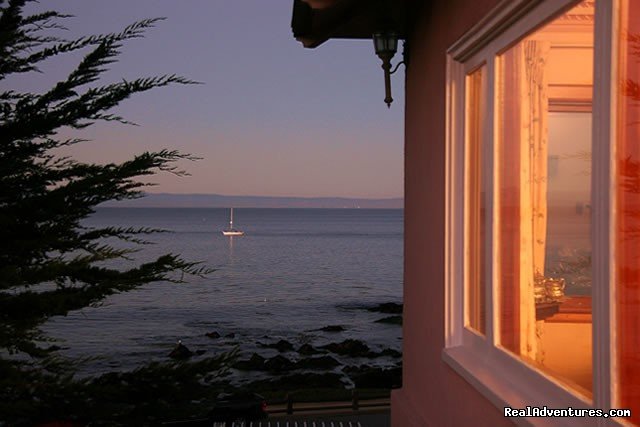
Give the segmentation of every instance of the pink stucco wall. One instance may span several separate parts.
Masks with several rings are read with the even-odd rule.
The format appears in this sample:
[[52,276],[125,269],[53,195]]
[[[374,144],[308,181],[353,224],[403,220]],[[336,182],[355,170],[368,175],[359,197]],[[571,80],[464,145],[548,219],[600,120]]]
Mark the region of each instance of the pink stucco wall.
[[445,51],[463,34],[491,10],[499,0],[450,0],[417,3],[427,4],[415,12],[418,17],[410,40],[410,65],[407,70],[406,91],[405,168],[405,235],[403,388],[392,393],[392,426],[397,427],[427,426],[432,427],[489,427],[511,426],[498,409],[481,395],[442,361],[441,353],[444,346],[444,217],[445,159]]

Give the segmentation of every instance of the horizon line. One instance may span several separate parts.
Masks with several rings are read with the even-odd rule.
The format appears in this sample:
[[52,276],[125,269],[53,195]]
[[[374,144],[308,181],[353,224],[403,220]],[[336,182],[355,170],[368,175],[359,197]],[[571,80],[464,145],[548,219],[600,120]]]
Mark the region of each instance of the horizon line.
[[295,196],[289,195],[285,196],[271,195],[242,195],[232,194],[210,193],[202,193],[198,192],[194,193],[151,192],[143,192],[143,196],[154,195],[188,196],[209,196],[232,197],[280,198],[311,199],[344,199],[355,200],[353,199],[362,200],[393,200],[404,199],[404,196],[378,197],[354,196]]

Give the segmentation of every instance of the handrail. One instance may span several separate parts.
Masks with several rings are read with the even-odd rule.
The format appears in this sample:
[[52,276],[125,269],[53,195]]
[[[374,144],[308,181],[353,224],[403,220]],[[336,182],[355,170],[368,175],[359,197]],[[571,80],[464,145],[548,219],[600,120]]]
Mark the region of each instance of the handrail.
[[346,410],[359,411],[360,409],[387,408],[390,406],[390,398],[376,398],[364,400],[360,400],[357,391],[352,392],[352,399],[348,401],[309,402],[294,402],[292,394],[288,394],[284,402],[278,405],[269,405],[269,414],[286,414],[290,415],[296,412],[319,412],[341,410]]

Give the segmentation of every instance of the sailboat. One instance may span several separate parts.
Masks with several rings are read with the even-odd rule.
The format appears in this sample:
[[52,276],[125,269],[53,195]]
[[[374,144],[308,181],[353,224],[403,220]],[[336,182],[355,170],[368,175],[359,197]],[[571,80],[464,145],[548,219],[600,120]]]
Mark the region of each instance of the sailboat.
[[244,232],[233,228],[233,208],[231,208],[230,211],[230,217],[229,228],[228,230],[224,230],[223,229],[222,234],[226,236],[240,236],[244,235]]

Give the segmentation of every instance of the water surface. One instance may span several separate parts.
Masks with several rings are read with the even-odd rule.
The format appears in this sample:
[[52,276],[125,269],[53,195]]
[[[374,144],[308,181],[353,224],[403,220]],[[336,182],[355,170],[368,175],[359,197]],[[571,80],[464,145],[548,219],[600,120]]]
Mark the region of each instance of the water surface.
[[[244,355],[256,351],[266,356],[276,354],[275,350],[261,348],[258,343],[272,343],[284,337],[296,346],[308,342],[315,346],[350,338],[363,339],[375,350],[386,348],[401,349],[401,327],[374,322],[388,315],[366,311],[361,308],[385,302],[402,302],[402,255],[403,227],[401,210],[329,209],[234,209],[234,226],[246,232],[244,236],[231,238],[222,235],[220,231],[228,226],[228,209],[102,208],[84,223],[88,226],[125,226],[163,228],[171,232],[148,236],[155,243],[144,248],[137,258],[148,259],[166,252],[178,253],[188,260],[197,260],[217,270],[204,278],[187,276],[185,284],[153,283],[133,291],[109,297],[101,307],[84,309],[48,322],[44,328],[51,336],[62,339],[68,356],[97,356],[83,366],[84,373],[97,373],[112,370],[130,369],[152,360],[163,360],[179,338],[192,350],[204,350],[211,356],[238,346]],[[316,331],[320,327],[336,324],[345,326],[345,332],[331,333]],[[214,340],[206,337],[205,332],[219,332],[224,337]],[[382,358],[379,363],[393,362]]]

